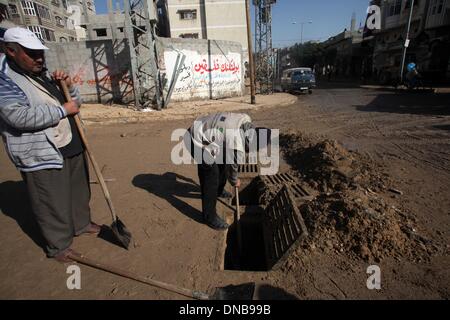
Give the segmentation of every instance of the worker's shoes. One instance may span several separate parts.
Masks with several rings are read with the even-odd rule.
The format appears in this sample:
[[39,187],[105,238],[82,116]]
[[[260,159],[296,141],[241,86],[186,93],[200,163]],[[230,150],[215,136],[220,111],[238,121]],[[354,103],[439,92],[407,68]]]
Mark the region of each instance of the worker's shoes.
[[223,192],[218,196],[221,198],[226,199],[230,199],[234,196],[231,193],[225,190],[223,190]]
[[99,234],[101,230],[102,227],[99,225],[93,222],[91,222],[88,228],[84,233],[89,234]]
[[77,234],[76,235],[76,236],[85,235],[97,235],[99,234],[101,230],[101,226],[93,222],[91,222],[83,231]]
[[209,217],[205,219],[208,226],[215,230],[226,230],[229,226],[223,219],[216,215],[215,216]]
[[69,247],[59,253],[53,257],[55,260],[61,263],[66,263],[73,262],[73,259],[70,258],[69,255],[81,255]]

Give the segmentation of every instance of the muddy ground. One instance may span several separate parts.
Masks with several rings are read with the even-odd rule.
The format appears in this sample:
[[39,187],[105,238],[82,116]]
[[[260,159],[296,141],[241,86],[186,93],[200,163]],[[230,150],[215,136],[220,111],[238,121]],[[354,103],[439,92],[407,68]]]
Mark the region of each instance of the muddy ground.
[[[253,111],[247,110],[257,124],[280,129],[283,154],[281,172],[288,172],[313,192],[316,198],[298,205],[310,235],[295,247],[279,269],[270,271],[243,271],[220,270],[225,262],[226,233],[213,231],[201,222],[201,205],[195,165],[172,165],[170,136],[174,129],[188,127],[192,119],[159,121],[133,124],[89,125],[88,134],[105,177],[116,179],[108,184],[116,209],[136,240],[130,251],[126,251],[103,239],[85,236],[74,239],[74,248],[90,257],[152,278],[207,292],[218,286],[254,281],[258,284],[255,299],[448,299],[450,295],[449,253],[450,225],[450,100],[448,94],[434,95],[416,95],[356,88],[342,84],[317,89],[313,95],[302,95],[294,105]],[[67,290],[66,266],[46,258],[41,247],[43,242],[33,221],[23,183],[2,149],[0,153],[0,203],[2,232],[0,236],[0,298],[12,299],[23,298],[140,299],[177,299],[181,296],[82,266],[82,290]],[[109,225],[110,217],[98,185],[93,184],[91,205],[94,221]],[[381,272],[381,290],[368,290],[366,284],[369,265],[379,265]],[[232,209],[220,203],[218,211],[232,221]]]

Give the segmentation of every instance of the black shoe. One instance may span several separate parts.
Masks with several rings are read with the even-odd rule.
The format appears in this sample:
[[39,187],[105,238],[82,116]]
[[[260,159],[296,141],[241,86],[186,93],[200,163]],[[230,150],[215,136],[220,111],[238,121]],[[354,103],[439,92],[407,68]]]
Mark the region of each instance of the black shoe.
[[225,230],[229,228],[229,225],[222,219],[216,215],[214,217],[206,219],[206,224],[210,227],[215,230]]
[[225,190],[223,190],[223,192],[218,196],[221,198],[226,199],[230,199],[234,196],[231,193]]

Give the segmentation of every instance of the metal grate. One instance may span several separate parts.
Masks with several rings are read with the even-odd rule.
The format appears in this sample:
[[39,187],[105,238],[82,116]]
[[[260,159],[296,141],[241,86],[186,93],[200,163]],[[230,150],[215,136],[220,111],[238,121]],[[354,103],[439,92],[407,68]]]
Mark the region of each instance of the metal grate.
[[259,165],[257,164],[240,164],[238,168],[238,172],[241,178],[254,178],[259,175],[260,170],[259,169]]
[[281,173],[276,175],[266,176],[262,176],[263,182],[270,188],[274,188],[272,187],[276,186],[280,188],[284,185],[282,184],[287,184],[291,187],[294,198],[300,198],[309,197],[310,193],[306,190],[298,183],[297,183],[295,179],[291,174],[287,173]]
[[243,165],[239,165],[238,173],[253,173],[258,174],[259,172],[259,166],[256,164],[241,164]]
[[267,208],[263,218],[263,232],[265,247],[266,262],[268,270],[278,268],[285,260],[289,255],[291,251],[295,246],[292,246],[297,242],[308,235],[307,229],[293,197],[292,191],[290,186],[285,184],[277,195],[271,201]]

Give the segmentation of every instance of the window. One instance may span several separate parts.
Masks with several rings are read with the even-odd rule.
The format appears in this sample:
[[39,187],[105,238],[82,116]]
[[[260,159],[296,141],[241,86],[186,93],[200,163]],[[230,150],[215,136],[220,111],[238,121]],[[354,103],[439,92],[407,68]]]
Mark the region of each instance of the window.
[[55,41],[55,39],[54,32],[41,26],[28,26],[28,29],[34,33],[39,39],[44,40],[51,41]]
[[195,10],[179,10],[178,12],[180,15],[180,20],[193,20],[197,19],[197,10],[193,9]]
[[437,13],[439,14],[442,13],[444,2],[443,4],[444,0],[439,0]]
[[431,3],[431,15],[441,14],[443,10],[444,4],[444,0],[432,0]]
[[399,15],[401,11],[402,0],[396,0],[392,2],[390,7],[389,10],[389,16]]
[[50,12],[48,8],[38,4],[36,4],[37,12],[38,10],[38,15],[39,17],[47,20],[51,20]]
[[58,26],[63,27],[64,27],[64,22],[62,18],[58,16],[55,16],[55,21]]
[[181,33],[180,38],[185,38],[198,39],[199,35],[198,33],[184,33],[186,34],[182,34]]
[[[405,10],[410,8],[411,6],[411,1],[413,0],[407,0],[405,6]],[[414,6],[418,6],[419,2],[419,0],[415,0],[414,2]]]
[[124,32],[124,28],[123,27],[119,27],[118,29],[120,33],[123,33]]
[[9,4],[9,13],[13,16],[17,16],[19,15],[17,6],[13,4]]
[[0,22],[4,19],[9,19],[9,15],[8,13],[7,6],[3,4],[0,4]]
[[21,1],[22,8],[24,12],[25,15],[36,16],[36,13],[33,2],[31,1]]
[[69,41],[74,42],[75,40],[75,38],[70,36],[69,39]]
[[44,28],[41,27],[43,30],[44,39],[48,41],[54,41],[56,40],[54,34],[55,33],[51,30]]
[[103,29],[95,29],[95,30],[97,37],[103,37],[107,36],[107,32],[106,28],[101,28]]
[[34,33],[35,33],[35,34],[38,38],[42,40],[43,38],[42,31],[40,26],[28,26],[28,29]]
[[67,38],[64,37],[60,37],[59,41],[62,42],[67,42]]
[[60,5],[60,1],[58,0],[51,0],[51,2],[54,6],[58,6],[59,8]]
[[67,7],[67,0],[61,0],[64,8],[67,9],[68,5]]

